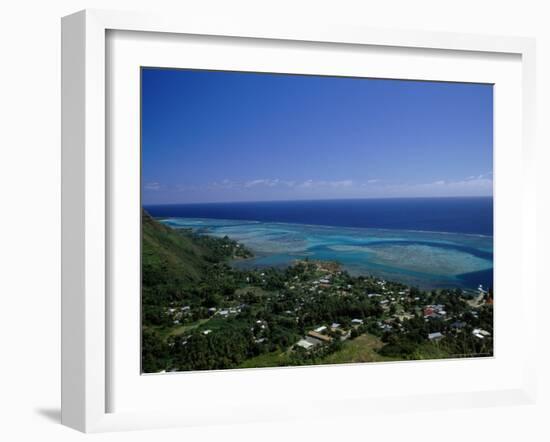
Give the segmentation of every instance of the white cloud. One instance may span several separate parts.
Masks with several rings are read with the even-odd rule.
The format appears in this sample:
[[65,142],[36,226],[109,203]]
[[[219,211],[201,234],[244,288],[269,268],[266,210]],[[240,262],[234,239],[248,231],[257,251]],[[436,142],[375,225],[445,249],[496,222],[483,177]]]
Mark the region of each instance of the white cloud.
[[479,176],[470,176],[462,180],[438,180],[430,183],[408,184],[402,184],[387,186],[384,187],[386,193],[390,196],[424,196],[428,197],[433,196],[483,196],[492,195],[493,187],[493,180],[484,176],[480,178]]
[[156,182],[148,182],[144,184],[144,189],[146,190],[153,191],[157,191],[161,189],[161,187],[160,183]]
[[224,180],[211,182],[203,186],[205,188],[210,190],[219,189],[231,189],[237,187],[238,187],[238,183],[228,179],[222,179]]
[[351,179],[343,180],[328,181],[326,180],[313,180],[309,179],[297,185],[297,187],[304,188],[341,188],[352,187],[354,183]]
[[244,183],[244,187],[247,188],[258,186],[266,186],[273,187],[279,184],[280,180],[278,179],[256,179],[254,180],[248,181]]
[[[492,195],[493,189],[492,173],[486,173],[479,175],[473,175],[457,180],[447,180],[441,179],[419,183],[393,182],[383,179],[373,178],[362,181],[356,181],[351,179],[333,180],[320,180],[310,179],[299,181],[276,178],[261,178],[239,181],[224,179],[206,184],[197,184],[177,185],[172,190],[191,192],[205,200],[215,199],[240,200],[285,199],[330,198],[372,198],[395,197],[435,197],[458,196],[481,196]],[[145,190],[170,190],[156,182],[151,182],[144,185]]]
[[353,181],[351,180],[342,180],[340,181],[333,181],[329,182],[329,185],[332,187],[349,187],[353,186]]

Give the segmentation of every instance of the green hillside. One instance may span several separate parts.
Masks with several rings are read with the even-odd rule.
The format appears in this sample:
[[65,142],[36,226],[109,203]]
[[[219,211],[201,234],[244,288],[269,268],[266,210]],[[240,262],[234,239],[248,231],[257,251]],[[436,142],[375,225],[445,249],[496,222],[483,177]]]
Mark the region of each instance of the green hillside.
[[229,238],[216,238],[195,233],[189,229],[173,229],[155,220],[144,210],[142,214],[142,299],[143,325],[167,325],[169,320],[164,311],[175,303],[211,303],[210,297],[223,290],[223,284],[216,283],[217,267],[230,259],[245,258],[252,254]]
[[191,282],[199,280],[208,263],[213,261],[212,251],[207,248],[188,231],[177,231],[166,226],[153,219],[147,212],[143,210],[142,217],[142,280],[144,288],[150,289],[163,286],[178,287],[184,286]]

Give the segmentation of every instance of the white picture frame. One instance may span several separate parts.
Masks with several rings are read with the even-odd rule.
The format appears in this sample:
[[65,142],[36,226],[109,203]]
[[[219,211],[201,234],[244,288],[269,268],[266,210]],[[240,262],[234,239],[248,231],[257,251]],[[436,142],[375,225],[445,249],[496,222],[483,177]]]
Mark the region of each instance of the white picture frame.
[[[236,21],[221,23],[189,17],[161,17],[148,14],[87,10],[63,18],[62,25],[62,288],[62,423],[84,432],[208,424],[219,422],[247,422],[282,419],[306,412],[298,407],[247,403],[245,398],[235,409],[241,411],[241,417],[221,412],[207,415],[199,409],[194,415],[176,408],[153,411],[109,411],[108,397],[111,387],[109,373],[111,355],[108,333],[111,316],[108,299],[108,245],[114,230],[109,229],[110,205],[106,122],[108,114],[106,72],[107,54],[106,36],[109,31],[136,31],[183,35],[231,37],[292,42],[327,43],[374,46],[382,48],[427,49],[475,53],[482,58],[486,54],[510,54],[521,57],[521,151],[521,226],[519,230],[521,253],[521,306],[536,305],[535,256],[536,245],[535,210],[536,192],[534,171],[535,40],[525,38],[349,28],[344,26],[305,24],[299,27],[282,24]],[[531,403],[535,396],[534,339],[526,339],[521,384],[499,389],[476,389],[459,393],[387,395],[376,399],[356,397],[330,397],[329,401],[338,400],[338,414],[367,414],[374,410],[400,411],[408,409],[428,409],[496,405],[504,403]],[[535,335],[535,324],[523,318],[522,329],[527,337]],[[331,415],[334,411],[323,411],[326,400],[317,402],[313,413]],[[232,376],[227,373],[216,373],[216,376]],[[354,367],[338,367],[350,371]],[[266,382],[264,373],[259,382]]]

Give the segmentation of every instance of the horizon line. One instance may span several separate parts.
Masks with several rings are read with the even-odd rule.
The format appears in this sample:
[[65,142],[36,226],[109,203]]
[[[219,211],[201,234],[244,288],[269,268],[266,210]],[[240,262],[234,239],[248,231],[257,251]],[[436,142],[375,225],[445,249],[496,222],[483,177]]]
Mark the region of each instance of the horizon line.
[[470,195],[461,196],[456,196],[401,196],[352,198],[326,198],[304,199],[285,200],[281,199],[269,200],[252,200],[230,201],[191,202],[178,202],[156,203],[145,203],[141,202],[141,206],[151,206],[174,205],[192,205],[223,204],[254,203],[281,202],[303,202],[326,201],[350,201],[373,200],[396,199],[447,199],[470,198],[494,198],[494,195],[478,195],[474,196]]

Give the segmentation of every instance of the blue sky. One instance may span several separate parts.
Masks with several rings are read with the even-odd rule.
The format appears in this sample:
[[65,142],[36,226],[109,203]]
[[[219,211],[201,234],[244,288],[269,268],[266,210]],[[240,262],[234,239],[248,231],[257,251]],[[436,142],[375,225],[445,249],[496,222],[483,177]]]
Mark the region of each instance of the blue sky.
[[316,199],[453,196],[492,196],[493,86],[468,84],[227,72],[157,69],[142,70],[142,197],[145,204]]

